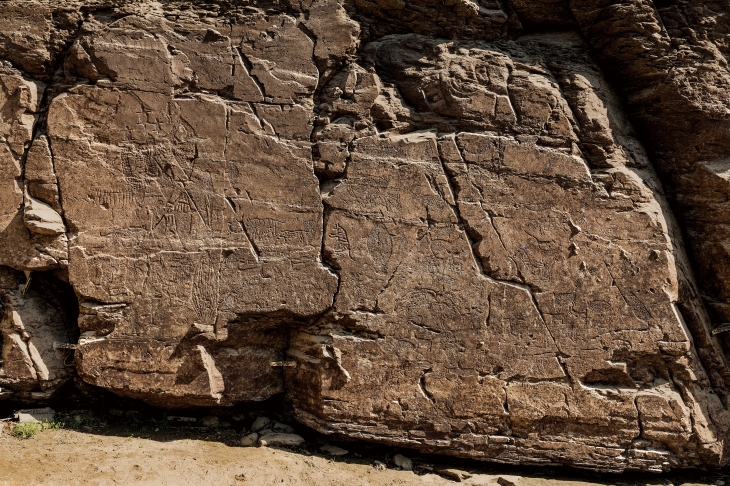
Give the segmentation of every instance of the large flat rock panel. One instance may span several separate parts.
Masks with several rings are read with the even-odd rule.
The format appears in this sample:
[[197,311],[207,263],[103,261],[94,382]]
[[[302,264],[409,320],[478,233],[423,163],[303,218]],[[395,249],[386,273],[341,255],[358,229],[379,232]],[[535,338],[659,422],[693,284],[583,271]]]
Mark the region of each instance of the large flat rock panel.
[[519,464],[566,465],[612,471],[724,465],[728,460],[728,272],[727,195],[728,11],[722,2],[455,0],[309,0],[302,2],[153,2],[145,0],[54,3],[40,0],[7,6],[0,14],[0,395],[45,400],[74,377],[118,394],[170,408],[228,406],[284,394],[299,420],[323,433],[469,458]]

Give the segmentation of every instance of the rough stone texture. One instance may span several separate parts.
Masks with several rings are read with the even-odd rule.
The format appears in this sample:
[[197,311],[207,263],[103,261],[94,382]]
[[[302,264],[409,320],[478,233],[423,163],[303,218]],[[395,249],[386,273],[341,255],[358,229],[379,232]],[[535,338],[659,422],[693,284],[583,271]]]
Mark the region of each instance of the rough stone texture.
[[54,343],[75,343],[79,337],[75,324],[78,313],[70,303],[75,300],[72,291],[57,280],[39,272],[26,288],[22,273],[10,271],[6,268],[0,268],[0,288],[2,292],[2,313],[0,317],[0,335],[2,339],[2,352],[3,362],[0,368],[0,388],[15,390],[17,395],[37,399],[47,398],[70,378],[74,375],[72,366],[73,358],[67,350],[55,349]]
[[[677,306],[682,261],[677,256],[678,232],[666,222],[666,205],[648,159],[600,72],[574,36],[534,36],[503,44],[462,43],[411,36],[389,36],[369,44],[364,57],[376,70],[357,77],[352,98],[380,88],[379,72],[395,83],[390,104],[419,112],[385,133],[356,135],[348,145],[348,163],[339,184],[326,194],[325,255],[342,279],[333,309],[313,327],[295,336],[292,353],[301,365],[291,373],[302,418],[312,425],[352,435],[437,450],[448,447],[464,455],[534,463],[562,461],[590,453],[590,463],[610,470],[621,460],[631,467],[657,467],[694,453],[706,460],[723,455],[715,434],[703,435],[728,418],[719,399],[705,395],[709,381],[692,350],[690,333]],[[348,79],[335,77],[322,94],[331,119],[354,114],[365,101],[345,99]],[[370,109],[356,123],[377,127],[382,112]],[[702,433],[693,432],[690,420],[704,424]],[[648,444],[663,443],[661,453]]]
[[[170,407],[229,405],[286,392],[300,421],[323,432],[454,455],[511,463],[562,464],[612,471],[724,465],[728,460],[728,340],[710,331],[730,320],[730,272],[727,225],[730,76],[727,64],[730,5],[720,2],[625,0],[450,0],[337,0],[218,2],[99,1],[57,6],[50,2],[1,2],[0,31],[0,276],[3,362],[0,384],[22,398],[47,396],[76,372],[82,380],[123,395]],[[78,345],[74,351],[52,348],[53,341]]]

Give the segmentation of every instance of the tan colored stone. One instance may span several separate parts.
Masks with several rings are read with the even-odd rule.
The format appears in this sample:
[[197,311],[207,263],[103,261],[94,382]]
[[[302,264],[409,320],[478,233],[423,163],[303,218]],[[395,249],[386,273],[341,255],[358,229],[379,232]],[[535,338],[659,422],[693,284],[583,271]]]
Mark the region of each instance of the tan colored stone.
[[[78,232],[71,249],[70,279],[84,302],[123,306],[84,317],[85,344],[76,351],[79,374],[95,384],[160,403],[221,403],[245,399],[262,400],[282,390],[282,376],[270,363],[285,351],[286,334],[274,331],[288,320],[307,319],[329,308],[337,278],[318,263],[322,213],[317,181],[312,173],[311,148],[298,142],[309,139],[309,117],[300,105],[269,106],[232,103],[219,96],[197,94],[178,99],[170,95],[176,89],[168,49],[149,45],[146,65],[157,74],[141,79],[128,59],[108,87],[79,86],[53,102],[49,112],[49,136],[62,194],[86,193],[64,203],[64,216]],[[125,32],[125,39],[164,42],[143,31],[128,38],[130,27],[158,30],[160,25],[130,19],[110,27],[108,33]],[[85,41],[114,57],[125,54],[96,41],[105,31]],[[104,156],[79,163],[78,155],[89,148]],[[121,365],[100,375],[95,369],[110,359]],[[113,233],[121,245],[113,252],[106,247],[106,238]],[[212,44],[230,45],[229,41],[209,32],[205,34]],[[93,115],[82,107],[91,101],[99,108]],[[148,123],[138,124],[138,114],[147,111]],[[149,355],[146,360],[113,357]],[[139,376],[130,385],[129,374]],[[131,130],[118,131],[123,124]]]
[[14,273],[6,273],[7,282],[0,282],[2,290],[2,312],[0,312],[0,329],[3,345],[3,362],[0,368],[0,386],[20,392],[34,392],[40,390],[51,393],[57,389],[73,376],[72,368],[67,365],[68,351],[55,349],[54,343],[75,343],[78,336],[74,329],[73,315],[70,307],[72,303],[62,301],[70,297],[52,279],[46,278],[41,272],[31,277],[30,283],[22,281],[22,277]]
[[60,203],[57,181],[53,164],[52,157],[46,136],[41,135],[33,140],[31,145],[27,152],[24,170],[24,177],[27,191],[29,196],[42,202],[48,205],[57,212],[62,211]]
[[[54,391],[72,375],[54,341],[75,346],[74,364],[81,380],[126,396],[169,407],[232,405],[286,393],[299,420],[321,432],[457,456],[533,465],[563,464],[611,472],[725,464],[729,427],[726,340],[711,333],[727,316],[727,164],[728,46],[718,16],[682,1],[673,6],[625,1],[525,2],[402,0],[311,0],[268,5],[168,4],[141,0],[85,5],[85,17],[45,0],[0,12],[0,93],[0,285],[3,362],[0,385],[24,394]],[[302,438],[280,436],[290,428],[276,423],[243,443],[299,445]],[[67,279],[78,301],[78,337],[68,329],[69,311],[58,301]],[[569,32],[541,32],[549,25]],[[512,479],[488,478],[504,486]]]
[[63,221],[60,215],[51,206],[29,196],[27,196],[24,205],[24,222],[29,231],[42,235],[60,235],[65,233],[66,229]]
[[[641,148],[628,127],[616,132],[611,127],[619,106],[606,84],[599,90],[579,76],[596,72],[590,61],[571,38],[562,38],[573,50],[560,75],[574,81],[565,98],[544,57],[529,44],[501,47],[440,41],[414,36],[391,36],[366,47],[369,61],[396,80],[397,89],[421,112],[410,120],[409,134],[356,135],[349,145],[344,179],[325,193],[325,256],[342,279],[332,313],[291,342],[299,366],[289,372],[298,389],[319,390],[321,400],[294,398],[302,421],[331,431],[405,446],[448,447],[468,456],[488,455],[513,462],[564,461],[591,451],[591,464],[611,470],[624,460],[627,467],[660,469],[676,460],[673,452],[682,449],[685,407],[662,393],[667,370],[682,368],[697,401],[708,399],[699,388],[708,381],[701,366],[691,354],[691,338],[677,307],[682,276],[677,275],[673,227],[666,222],[668,209]],[[364,116],[368,126],[368,110],[355,110],[347,75],[325,90],[327,118]],[[700,413],[693,440],[710,456],[722,432],[704,433],[714,420]],[[502,93],[508,93],[514,116],[505,118],[495,108]],[[655,454],[633,447],[634,439],[648,433]],[[676,427],[673,438],[662,437],[659,415]],[[599,145],[603,152],[587,158],[577,144]],[[594,120],[593,125],[578,125],[572,107]],[[462,129],[457,135],[422,130],[430,126]],[[726,413],[716,409],[713,416],[724,422]]]

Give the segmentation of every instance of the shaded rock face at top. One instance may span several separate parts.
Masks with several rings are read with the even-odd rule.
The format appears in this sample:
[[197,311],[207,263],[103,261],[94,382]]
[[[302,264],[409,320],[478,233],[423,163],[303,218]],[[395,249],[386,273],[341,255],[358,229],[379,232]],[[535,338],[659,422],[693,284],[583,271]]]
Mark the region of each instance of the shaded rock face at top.
[[728,90],[727,5],[719,2],[583,1],[385,0],[219,3],[96,1],[61,6],[44,2],[11,2],[0,14],[0,272],[1,398],[46,399],[73,376],[121,395],[168,407],[232,405],[285,393],[301,421],[321,432],[452,455],[519,464],[562,464],[611,471],[723,465],[728,461],[728,350],[722,330],[730,300],[725,227]]

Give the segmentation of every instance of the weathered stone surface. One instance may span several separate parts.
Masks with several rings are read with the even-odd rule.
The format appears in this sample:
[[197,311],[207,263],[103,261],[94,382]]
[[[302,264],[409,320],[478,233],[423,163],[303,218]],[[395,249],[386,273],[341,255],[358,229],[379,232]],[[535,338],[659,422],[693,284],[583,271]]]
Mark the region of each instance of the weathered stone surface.
[[244,436],[240,439],[240,443],[242,447],[249,447],[253,446],[257,444],[259,438],[259,434],[253,432]]
[[[58,224],[60,220],[46,212],[44,216],[40,200],[34,211],[24,208],[24,198],[23,165],[26,151],[33,137],[33,129],[37,119],[44,88],[43,84],[11,72],[5,74],[0,71],[0,110],[2,114],[0,121],[0,137],[4,142],[0,148],[0,242],[0,264],[12,268],[26,270],[47,270],[64,267],[67,260],[66,236]],[[54,226],[46,224],[49,217],[53,217]]]
[[[85,342],[77,351],[77,370],[88,381],[125,394],[174,405],[262,399],[283,390],[282,374],[268,364],[284,353],[287,334],[280,330],[323,312],[330,306],[338,278],[319,263],[323,213],[308,140],[311,123],[303,106],[310,106],[317,70],[309,60],[314,77],[302,74],[301,60],[312,54],[312,41],[294,26],[299,37],[280,36],[282,49],[297,59],[297,66],[267,61],[267,52],[250,48],[254,75],[261,77],[265,93],[283,105],[234,102],[215,94],[177,94],[176,88],[184,89],[179,72],[188,72],[196,88],[210,88],[222,93],[232,86],[231,96],[262,102],[262,95],[241,61],[241,47],[232,48],[230,39],[210,29],[203,35],[181,39],[170,25],[126,18],[78,42],[87,42],[98,71],[113,66],[113,79],[99,86],[77,86],[52,101],[48,116],[48,132],[60,185],[64,198],[65,218],[78,232],[69,249],[74,264],[69,267],[70,280],[83,301],[114,306],[114,311],[79,323]],[[110,48],[121,39],[123,43],[143,57],[147,69],[139,71],[140,60],[126,59],[124,50]],[[250,30],[250,34],[294,22],[286,17]],[[240,63],[221,68],[231,79],[213,77],[217,64],[227,59]],[[197,56],[197,69],[183,68],[186,48]],[[78,158],[90,148],[101,156],[90,161]],[[277,84],[277,78],[288,72],[292,81]],[[106,245],[111,234],[119,245],[114,250]],[[92,113],[84,108],[90,103],[98,108]],[[125,358],[131,354],[147,360]],[[202,81],[197,71],[209,77]]]
[[53,422],[55,415],[55,411],[47,406],[43,408],[35,409],[26,409],[20,410],[13,415],[19,423],[32,422]]
[[653,151],[655,165],[686,234],[690,258],[705,302],[714,322],[718,324],[730,320],[730,268],[727,250],[727,195],[729,190],[725,162],[730,152],[727,133],[730,73],[727,66],[727,45],[723,33],[728,30],[727,7],[710,2],[619,2],[603,5],[598,2],[574,2],[573,9],[580,28],[605,66],[617,74],[617,83],[624,92],[638,127],[645,133],[645,144]]
[[62,54],[62,50],[78,27],[82,17],[76,5],[48,5],[41,2],[29,1],[27,2],[4,2],[0,18],[0,57],[9,61],[26,72],[35,76],[47,77],[53,73],[53,65]]
[[[562,464],[606,470],[652,470],[726,463],[729,426],[727,344],[710,331],[730,319],[726,245],[728,70],[728,6],[715,2],[615,0],[471,1],[312,0],[297,3],[268,1],[242,6],[136,1],[86,2],[81,16],[70,6],[17,2],[0,14],[0,188],[0,279],[3,305],[1,385],[22,394],[51,392],[71,376],[67,352],[47,347],[53,341],[76,344],[73,360],[80,379],[119,394],[170,407],[229,405],[286,393],[299,420],[322,432],[467,457],[523,464]],[[293,430],[281,423],[256,423],[243,443],[274,443]]]
[[305,441],[301,436],[295,434],[279,433],[272,433],[261,437],[258,441],[258,446],[283,447],[294,447],[303,445]]
[[[51,394],[73,376],[73,368],[68,365],[73,359],[65,349],[55,349],[54,343],[75,343],[78,338],[75,322],[76,314],[72,306],[73,294],[69,295],[69,289],[41,272],[28,282],[21,273],[0,269],[0,287],[3,293],[0,321],[3,362],[0,368],[0,386],[14,390],[18,398],[43,398]],[[33,397],[33,391],[38,393]]]
[[337,457],[342,456],[349,454],[349,451],[340,447],[330,444],[325,444],[318,449],[326,454]]
[[413,470],[413,465],[412,461],[408,458],[400,454],[396,454],[393,458],[393,463],[398,467],[404,470]]
[[[410,35],[387,37],[369,44],[364,57],[404,95],[397,106],[414,106],[417,112],[386,133],[376,134],[366,127],[348,143],[348,161],[339,184],[326,194],[324,255],[342,279],[333,309],[310,330],[297,334],[292,343],[299,366],[289,373],[305,394],[291,393],[305,422],[341,433],[435,450],[447,447],[469,457],[484,454],[509,462],[560,462],[591,450],[591,463],[604,467],[660,468],[676,460],[673,451],[720,458],[719,443],[727,413],[718,398],[707,398],[708,377],[692,351],[691,337],[677,305],[680,285],[685,284],[676,247],[680,239],[667,219],[667,208],[647,157],[620,110],[621,106],[577,39],[570,36],[533,37],[509,44],[458,43]],[[335,78],[323,96],[330,108],[329,119],[350,115],[365,127],[378,123],[379,111],[354,109],[365,102],[348,100],[347,78]],[[693,417],[704,424],[690,440],[684,411],[696,407],[671,397],[679,390],[698,398],[707,412]],[[649,417],[663,408],[675,410],[674,431],[656,440],[663,426]],[[363,68],[350,99],[384,85]],[[663,453],[648,455],[634,440],[651,435]]]
[[258,432],[270,426],[271,420],[267,417],[257,417],[251,426],[251,432]]

